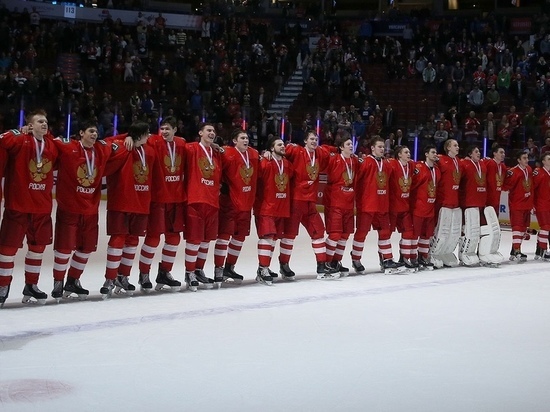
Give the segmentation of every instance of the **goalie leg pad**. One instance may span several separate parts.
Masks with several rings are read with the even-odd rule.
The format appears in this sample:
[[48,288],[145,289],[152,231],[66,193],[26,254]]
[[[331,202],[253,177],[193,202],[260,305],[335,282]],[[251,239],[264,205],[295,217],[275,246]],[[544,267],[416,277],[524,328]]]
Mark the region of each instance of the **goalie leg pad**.
[[453,267],[458,265],[458,261],[456,257],[453,253],[459,241],[462,227],[462,217],[460,208],[456,208],[452,209],[444,207],[440,209],[438,224],[436,228],[436,232],[432,241],[431,253],[433,257],[442,261],[445,266]]
[[479,259],[477,254],[477,250],[480,238],[480,216],[478,208],[467,208],[464,212],[465,219],[464,220],[464,235],[461,239],[459,251],[459,257],[463,264],[467,266],[471,266],[479,264]]
[[491,205],[484,208],[484,213],[487,224],[481,227],[481,235],[479,243],[479,257],[482,262],[489,264],[498,264],[503,261],[503,257],[499,252],[501,233],[500,224],[494,208]]

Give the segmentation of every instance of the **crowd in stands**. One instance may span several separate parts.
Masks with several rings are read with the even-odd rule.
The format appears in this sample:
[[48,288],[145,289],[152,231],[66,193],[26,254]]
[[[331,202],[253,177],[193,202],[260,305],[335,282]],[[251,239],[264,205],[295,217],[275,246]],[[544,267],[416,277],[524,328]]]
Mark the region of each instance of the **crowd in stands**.
[[[45,107],[55,135],[64,135],[75,128],[72,123],[84,118],[97,118],[101,137],[124,132],[133,120],[147,120],[155,131],[160,117],[174,114],[179,120],[179,134],[189,139],[196,137],[198,124],[204,119],[215,123],[220,140],[226,139],[232,127],[246,123],[253,145],[262,148],[270,134],[281,134],[282,117],[267,112],[268,106],[287,78],[297,67],[302,69],[304,94],[308,105],[301,122],[292,125],[286,116],[285,136],[299,143],[307,129],[315,128],[319,119],[322,142],[331,142],[340,129],[356,137],[358,152],[364,140],[379,134],[387,139],[387,154],[408,135],[386,95],[375,96],[368,82],[418,81],[424,84],[426,96],[437,100],[438,110],[427,119],[418,119],[416,131],[421,142],[441,145],[451,137],[467,144],[480,143],[484,137],[512,149],[522,147],[535,152],[528,144],[540,150],[550,136],[550,66],[550,34],[547,14],[533,16],[531,35],[510,35],[508,18],[491,14],[486,18],[444,18],[434,30],[422,18],[412,17],[400,36],[374,36],[369,18],[353,31],[333,19],[310,29],[310,34],[319,34],[316,50],[310,50],[308,37],[300,24],[283,23],[277,30],[269,19],[253,19],[229,13],[206,13],[199,31],[168,29],[161,13],[152,21],[139,17],[132,26],[106,18],[102,24],[77,23],[41,19],[33,9],[14,13],[0,7],[0,129],[18,128],[21,108]],[[80,54],[80,71],[67,80],[58,62],[62,53]],[[369,68],[373,65],[386,65],[387,79],[369,79]],[[309,109],[314,107],[329,108],[321,112]]]

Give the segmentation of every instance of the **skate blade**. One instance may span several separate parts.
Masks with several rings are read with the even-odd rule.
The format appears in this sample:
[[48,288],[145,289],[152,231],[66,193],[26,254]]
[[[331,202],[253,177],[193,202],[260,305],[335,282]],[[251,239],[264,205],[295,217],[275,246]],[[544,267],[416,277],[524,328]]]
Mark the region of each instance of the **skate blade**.
[[204,289],[209,290],[214,288],[214,284],[202,284],[202,289]]
[[256,281],[259,283],[269,286],[272,286],[273,282],[271,281],[266,280],[260,277],[256,277]]
[[[140,291],[145,294],[148,294],[152,292],[152,288],[145,288],[141,286],[140,287]],[[156,288],[155,286],[155,290],[159,290],[161,289],[157,289],[158,285]]]
[[224,282],[227,283],[238,285],[242,284],[242,279],[236,279],[229,277],[224,277]]
[[347,277],[351,274],[350,273],[349,271],[346,271],[342,272],[338,272],[340,273],[340,277]]
[[387,275],[406,275],[409,273],[407,268],[392,268],[390,269],[384,269],[384,274]]
[[27,296],[23,296],[22,301],[23,304],[30,304],[45,305],[46,301],[46,299],[37,299],[33,297]]
[[115,294],[122,297],[125,296],[131,297],[134,293],[134,291],[128,291],[122,288],[117,286],[114,291],[114,295]]
[[215,282],[215,288],[217,289],[221,289],[222,285],[223,282]]
[[63,295],[64,300],[65,299],[72,300],[78,300],[82,301],[87,300],[88,296],[87,294],[78,294],[74,292],[65,291]]
[[319,275],[317,276],[317,280],[336,280],[340,278],[339,273],[338,275],[334,274],[328,276],[324,275]]
[[295,277],[296,276],[288,276],[282,275],[282,278],[283,280],[291,282],[296,280]]
[[198,287],[196,286],[192,286],[194,285],[187,284],[187,289],[193,292],[197,292],[198,291]]

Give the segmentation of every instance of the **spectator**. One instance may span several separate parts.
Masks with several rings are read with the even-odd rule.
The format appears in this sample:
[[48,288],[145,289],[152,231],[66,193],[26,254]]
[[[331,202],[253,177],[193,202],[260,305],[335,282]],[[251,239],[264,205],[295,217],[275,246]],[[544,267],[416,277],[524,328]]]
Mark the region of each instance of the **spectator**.
[[516,107],[520,109],[523,108],[525,98],[527,94],[527,89],[525,83],[522,78],[521,74],[516,74],[514,81],[511,84],[509,89],[511,94],[514,98],[514,103]]
[[540,151],[540,154],[541,156],[548,152],[550,152],[550,130],[545,137],[545,143],[542,147]]
[[445,130],[445,123],[441,121],[437,123],[437,125],[436,130],[434,134],[434,140],[436,145],[437,151],[442,153],[443,152],[443,148],[445,141],[449,138],[449,134],[447,130]]
[[479,121],[476,117],[476,113],[474,111],[470,111],[468,116],[465,121],[464,128],[464,138],[469,145],[479,144],[479,130],[481,125]]
[[455,62],[455,66],[452,71],[452,78],[453,84],[456,90],[457,89],[463,85],[465,74],[464,70],[459,61]]
[[525,151],[528,155],[528,159],[529,165],[533,168],[537,166],[537,163],[540,157],[540,153],[539,149],[532,138],[528,138],[526,144]]
[[468,96],[468,100],[470,104],[472,110],[476,112],[483,112],[484,97],[483,93],[480,89],[478,84],[474,82],[474,85]]
[[495,84],[492,84],[486,94],[485,100],[487,104],[487,110],[490,111],[496,112],[499,110],[500,102],[500,95],[497,89]]
[[489,142],[489,146],[490,146],[496,141],[497,133],[497,125],[495,119],[494,121],[494,116],[493,112],[489,111],[486,118],[483,122],[483,136],[487,138]]
[[525,128],[525,135],[527,138],[531,137],[537,142],[539,142],[538,123],[538,119],[535,113],[535,108],[530,106],[528,113],[521,119],[521,123]]
[[507,92],[510,87],[510,74],[505,67],[502,67],[499,73],[498,72],[497,83],[497,88],[500,94],[503,94],[508,93]]
[[432,63],[430,62],[429,62],[422,72],[422,77],[424,84],[425,88],[428,90],[432,90],[436,79],[436,71],[433,67]]

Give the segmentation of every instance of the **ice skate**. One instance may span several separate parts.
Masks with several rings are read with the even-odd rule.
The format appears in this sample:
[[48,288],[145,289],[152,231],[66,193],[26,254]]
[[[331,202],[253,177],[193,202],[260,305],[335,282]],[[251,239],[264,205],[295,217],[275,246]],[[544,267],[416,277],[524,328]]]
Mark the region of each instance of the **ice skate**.
[[220,267],[215,267],[214,272],[214,282],[217,289],[220,289],[224,279],[223,272],[224,274],[224,268]]
[[318,262],[317,265],[317,279],[320,280],[335,280],[340,278],[340,273],[334,268],[327,264],[322,262]]
[[349,268],[343,266],[341,262],[342,261],[333,261],[331,265],[332,267],[340,273],[340,277],[345,277],[349,276]]
[[278,277],[278,273],[277,273],[273,271],[269,268],[268,267],[268,271],[270,275],[273,279],[274,282]]
[[44,305],[48,296],[47,294],[43,292],[38,288],[36,284],[26,284],[24,288],[23,293],[22,303],[37,303],[41,305]]
[[88,290],[83,288],[81,284],[79,279],[73,278],[68,276],[64,287],[64,291],[63,298],[71,298],[73,294],[78,296],[78,299],[83,300],[87,299],[89,292]]
[[9,295],[10,285],[6,285],[8,286],[0,286],[0,308],[2,308]]
[[430,270],[430,271],[434,269],[434,265],[430,259],[429,257],[420,257],[418,261],[419,269],[424,270]]
[[140,273],[139,276],[138,284],[140,285],[140,290],[145,293],[149,293],[152,289],[152,284],[148,273]]
[[295,280],[295,273],[290,267],[288,263],[280,263],[280,272],[279,272],[284,280],[292,281]]
[[544,250],[537,245],[534,258],[535,260],[550,261],[550,252],[546,250]]
[[102,295],[102,299],[107,299],[111,297],[114,289],[115,288],[114,281],[115,280],[110,279],[106,279],[103,285],[100,290],[100,294]]
[[178,292],[181,288],[181,282],[173,278],[170,272],[165,270],[161,269],[159,263],[159,270],[156,279],[156,286],[154,290],[159,291],[163,290],[164,286],[169,287],[172,292]]
[[406,270],[407,270],[410,272],[417,272],[419,268],[418,266],[418,262],[416,259],[404,258],[403,257],[402,262],[403,264]]
[[356,274],[361,275],[363,275],[365,272],[365,268],[362,264],[360,260],[352,260],[352,266]]
[[523,263],[527,261],[527,256],[520,251],[522,250],[516,249],[512,249],[510,255],[509,260],[513,262],[519,263]]
[[225,282],[233,282],[236,284],[241,284],[244,279],[243,276],[235,272],[234,267],[234,265],[228,264],[227,263],[223,269],[223,278]]
[[264,284],[270,286],[272,285],[273,280],[267,268],[266,267],[262,267],[260,266],[257,271],[257,274],[256,281]]
[[212,289],[214,286],[214,281],[212,278],[208,278],[205,274],[204,270],[202,269],[197,269],[195,270],[195,274],[196,280],[200,283],[198,284],[202,284],[205,289]]
[[400,263],[396,262],[392,259],[385,259],[381,264],[381,269],[383,273],[387,275],[396,274],[407,274],[406,268],[404,264],[405,263]]
[[133,284],[129,283],[129,276],[125,276],[119,274],[115,280],[114,283],[115,286],[114,293],[120,295],[132,296],[135,290],[135,286]]
[[199,283],[195,275],[195,272],[186,272],[185,277],[185,281],[187,288],[191,291],[196,292],[198,289]]
[[51,297],[55,299],[58,304],[63,296],[63,281],[55,280],[54,279],[54,284],[53,289],[51,293]]

